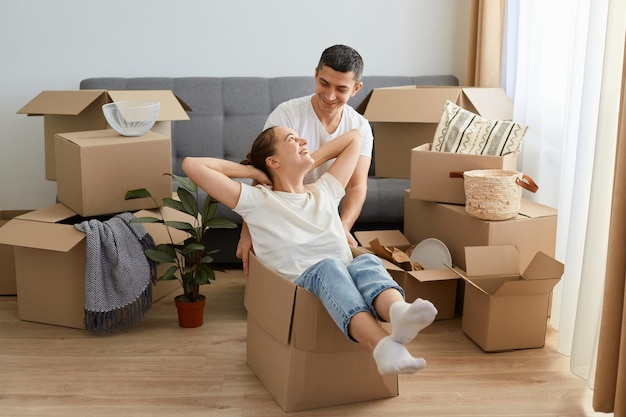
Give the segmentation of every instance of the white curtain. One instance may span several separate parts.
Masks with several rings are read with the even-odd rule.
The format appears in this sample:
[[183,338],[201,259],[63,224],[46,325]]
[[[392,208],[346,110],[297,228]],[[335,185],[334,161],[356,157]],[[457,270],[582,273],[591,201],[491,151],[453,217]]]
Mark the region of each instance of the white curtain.
[[565,264],[565,272],[554,292],[551,319],[551,325],[559,331],[558,351],[571,357],[571,370],[592,385],[594,373],[602,300],[615,151],[624,32],[625,8],[622,0],[508,0],[507,5],[502,84],[514,101],[514,120],[530,125],[517,168],[538,182],[540,189],[536,194],[524,196],[558,209],[556,257]]

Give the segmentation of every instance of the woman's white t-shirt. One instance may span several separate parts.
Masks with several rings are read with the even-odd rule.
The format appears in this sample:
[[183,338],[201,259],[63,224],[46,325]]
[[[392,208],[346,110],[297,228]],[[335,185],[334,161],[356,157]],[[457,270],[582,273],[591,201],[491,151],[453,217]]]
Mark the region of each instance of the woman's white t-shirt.
[[329,173],[325,173],[316,182],[305,186],[306,192],[301,194],[274,191],[260,185],[254,187],[246,184],[242,184],[241,194],[234,211],[240,214],[247,224],[250,232],[255,254],[264,265],[293,281],[310,266],[325,258],[333,257],[339,259],[347,265],[353,258],[343,229],[338,211],[338,204],[346,192],[340,183]]
[[[373,143],[373,134],[369,122],[351,106],[345,104],[341,120],[337,129],[332,134],[328,133],[315,113],[311,101],[313,94],[283,102],[268,116],[264,129],[274,126],[283,126],[291,128],[301,137],[308,141],[308,147],[312,153],[326,143],[338,136],[356,128],[362,132],[363,142],[361,152],[362,156],[372,157]],[[308,173],[304,180],[305,184],[310,183],[318,179],[332,164],[331,160]]]

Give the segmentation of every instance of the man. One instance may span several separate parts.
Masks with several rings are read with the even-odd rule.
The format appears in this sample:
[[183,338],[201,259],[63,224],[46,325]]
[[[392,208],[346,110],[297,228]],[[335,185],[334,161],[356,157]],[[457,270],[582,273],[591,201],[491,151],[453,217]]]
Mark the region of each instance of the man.
[[[373,144],[373,135],[368,121],[346,103],[362,88],[363,60],[358,52],[349,46],[335,45],[324,50],[315,71],[315,94],[290,100],[280,104],[268,117],[264,129],[273,126],[286,126],[297,132],[299,136],[307,138],[309,150],[313,152],[325,143],[355,128],[362,132],[363,144],[358,163],[346,189],[346,193],[341,203],[341,220],[349,245],[357,246],[357,242],[350,232],[360,213],[365,200],[367,189],[367,179],[370,166]],[[252,247],[249,232],[244,222],[236,255],[242,259],[244,272],[248,273],[248,254]],[[313,182],[330,167],[330,162],[310,172],[305,179],[305,183]]]

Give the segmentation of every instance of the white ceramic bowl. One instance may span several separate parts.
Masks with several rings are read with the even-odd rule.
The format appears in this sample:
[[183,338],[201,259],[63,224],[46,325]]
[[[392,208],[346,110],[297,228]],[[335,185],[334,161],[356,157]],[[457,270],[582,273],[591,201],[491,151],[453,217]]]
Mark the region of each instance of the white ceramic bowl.
[[140,136],[144,134],[152,128],[159,114],[160,108],[160,103],[155,101],[121,101],[106,104],[102,106],[103,113],[109,125],[121,135],[126,136]]

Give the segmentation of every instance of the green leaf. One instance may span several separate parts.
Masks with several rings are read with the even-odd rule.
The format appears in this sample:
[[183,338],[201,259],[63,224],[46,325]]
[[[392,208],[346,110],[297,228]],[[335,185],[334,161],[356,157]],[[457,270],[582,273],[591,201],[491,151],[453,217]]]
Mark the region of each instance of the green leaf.
[[168,207],[176,210],[181,212],[185,212],[185,210],[181,202],[172,198],[163,198],[163,203]]
[[207,265],[201,265],[195,278],[195,282],[200,285],[203,285],[208,284],[210,279],[214,279],[215,277],[213,271],[209,268],[204,268],[202,267]]
[[172,221],[164,221],[164,224],[169,227],[171,227],[178,230],[189,231],[193,231],[193,228],[194,229],[192,225],[186,222]]
[[199,243],[193,242],[192,242],[185,245],[186,248],[193,251],[204,251],[205,247],[205,246]]
[[175,257],[168,253],[164,251],[156,249],[145,249],[144,252],[147,257],[152,260],[158,263],[170,263],[175,262]]
[[214,270],[208,265],[206,264],[202,264],[200,267],[201,270],[205,272],[210,280],[215,280],[216,278]]
[[217,206],[217,201],[210,196],[206,196],[203,206],[203,219],[206,220],[214,218],[217,210],[218,204]]
[[228,229],[236,228],[237,226],[234,222],[228,219],[224,218],[211,218],[213,219],[208,219],[206,223],[208,227],[213,228],[230,228]]
[[195,196],[188,191],[184,189],[179,188],[177,192],[178,196],[179,197],[185,212],[194,218],[197,218],[199,213],[198,209],[198,205]]
[[148,190],[144,188],[140,189],[131,190],[127,191],[125,195],[125,200],[129,200],[143,198],[151,198],[152,196]]
[[174,265],[171,265],[164,274],[159,277],[160,278],[158,279],[163,281],[177,279],[176,275],[175,275],[178,271],[178,267]]
[[177,245],[176,245],[169,243],[162,243],[158,245],[157,245],[155,249],[162,252],[166,253],[174,257],[176,256],[176,251]]
[[179,176],[174,174],[170,175],[177,181],[182,188],[190,192],[191,193],[197,193],[198,189],[196,184],[187,177]]

